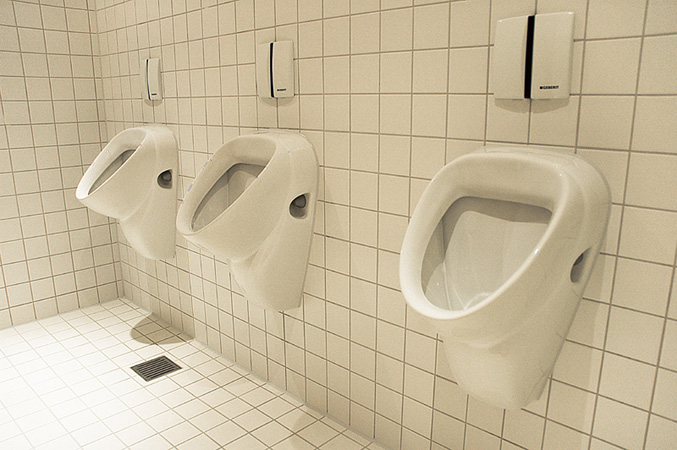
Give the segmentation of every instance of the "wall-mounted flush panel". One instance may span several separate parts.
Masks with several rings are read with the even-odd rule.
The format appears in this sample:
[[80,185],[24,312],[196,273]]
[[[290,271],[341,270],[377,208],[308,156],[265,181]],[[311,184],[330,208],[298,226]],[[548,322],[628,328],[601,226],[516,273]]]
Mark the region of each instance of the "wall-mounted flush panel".
[[144,82],[144,99],[152,101],[162,99],[160,60],[159,58],[147,58],[143,60],[142,69],[142,78]]
[[495,97],[499,99],[522,99],[526,98],[543,99],[568,98],[570,93],[573,46],[574,12],[541,14],[511,18],[498,21],[495,39],[493,67],[493,77]]
[[266,98],[282,98],[294,96],[294,67],[293,63],[294,53],[294,46],[293,41],[278,41],[259,44],[257,48],[256,64],[257,78],[257,88],[259,97]]

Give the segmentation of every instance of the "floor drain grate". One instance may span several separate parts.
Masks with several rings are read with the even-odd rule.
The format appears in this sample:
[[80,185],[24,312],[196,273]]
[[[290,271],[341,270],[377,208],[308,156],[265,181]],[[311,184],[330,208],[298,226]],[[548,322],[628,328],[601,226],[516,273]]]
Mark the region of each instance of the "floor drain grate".
[[162,356],[133,366],[130,368],[146,381],[150,381],[182,368],[165,356]]

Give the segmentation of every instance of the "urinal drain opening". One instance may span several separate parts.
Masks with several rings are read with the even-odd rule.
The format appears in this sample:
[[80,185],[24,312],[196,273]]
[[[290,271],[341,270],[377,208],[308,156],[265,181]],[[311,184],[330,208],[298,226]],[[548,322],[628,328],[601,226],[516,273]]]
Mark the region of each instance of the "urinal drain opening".
[[131,369],[146,381],[150,381],[180,369],[182,368],[165,356],[163,356],[132,366]]
[[308,200],[309,194],[304,194],[294,198],[290,204],[289,209],[291,215],[296,218],[301,218],[305,217],[307,209],[308,204]]
[[158,185],[163,188],[168,189],[172,188],[172,171],[170,170],[166,170],[158,175],[157,180]]
[[570,280],[575,283],[581,280],[584,265],[588,252],[589,254],[589,249],[579,255],[575,262],[573,263],[570,274]]

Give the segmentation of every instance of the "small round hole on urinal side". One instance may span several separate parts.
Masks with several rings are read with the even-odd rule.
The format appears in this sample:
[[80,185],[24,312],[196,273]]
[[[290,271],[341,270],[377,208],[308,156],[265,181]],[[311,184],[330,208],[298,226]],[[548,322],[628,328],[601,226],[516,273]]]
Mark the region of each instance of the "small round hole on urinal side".
[[159,174],[157,178],[157,182],[159,186],[165,189],[169,189],[172,188],[172,178],[173,180],[172,171],[170,170],[166,170]]
[[579,255],[573,264],[571,269],[570,276],[571,281],[575,283],[581,279],[583,270],[587,256],[589,252],[589,249]]
[[289,211],[292,216],[296,218],[304,218],[307,212],[309,195],[307,194],[297,196],[290,204],[289,207]]

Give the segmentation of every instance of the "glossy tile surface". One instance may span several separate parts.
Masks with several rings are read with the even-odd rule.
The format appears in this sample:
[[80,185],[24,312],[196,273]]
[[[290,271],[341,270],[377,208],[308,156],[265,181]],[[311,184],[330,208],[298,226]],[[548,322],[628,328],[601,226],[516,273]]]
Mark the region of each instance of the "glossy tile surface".
[[[0,331],[0,448],[15,449],[154,449],[313,449],[377,449],[381,448],[334,421],[312,410],[288,394],[250,374],[203,345],[159,320],[148,312],[125,300],[114,300],[102,304]],[[164,354],[182,366],[180,370],[146,383],[128,367],[132,365]]]

